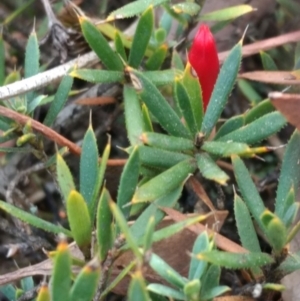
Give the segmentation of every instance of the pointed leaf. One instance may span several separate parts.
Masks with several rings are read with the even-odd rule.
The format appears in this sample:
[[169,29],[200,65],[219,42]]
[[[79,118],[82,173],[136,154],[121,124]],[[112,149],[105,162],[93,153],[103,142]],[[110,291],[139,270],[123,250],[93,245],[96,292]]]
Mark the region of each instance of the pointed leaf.
[[280,265],[278,268],[278,270],[284,273],[284,275],[290,274],[291,273],[295,271],[300,269],[300,251],[297,252],[292,254],[289,254],[286,258]]
[[57,234],[62,233],[69,237],[72,237],[72,233],[68,230],[60,226],[55,225],[42,219],[35,216],[14,206],[2,201],[0,201],[0,208],[6,212],[19,219],[33,226],[44,230],[45,231],[51,232]]
[[111,197],[107,189],[104,187],[102,191],[98,205],[97,214],[97,220],[96,218],[97,223],[96,227],[97,231],[97,240],[100,253],[100,258],[101,262],[105,259],[109,250],[112,246],[112,241],[113,235],[111,226],[112,222],[112,215],[109,206],[109,202],[111,201]]
[[58,181],[62,194],[64,201],[66,201],[70,194],[71,190],[75,190],[75,186],[73,178],[68,166],[67,165],[62,156],[58,153],[57,155],[56,162],[56,169]]
[[251,109],[245,112],[244,115],[245,120],[245,124],[248,124],[265,115],[274,111],[275,110],[274,107],[269,99],[265,99],[267,100],[262,101]]
[[198,14],[201,8],[197,3],[191,2],[182,2],[184,3],[179,3],[172,6],[172,10],[178,14],[187,14],[193,16]]
[[43,122],[46,126],[51,126],[54,122],[57,116],[62,109],[66,102],[68,98],[69,93],[73,84],[73,79],[71,76],[67,75],[65,76],[64,76],[59,86],[55,95],[55,97],[51,105]]
[[259,142],[264,139],[265,139],[279,131],[286,123],[285,118],[278,112],[273,112],[263,116],[259,118],[253,122],[238,129],[218,139],[218,141],[229,141],[240,142],[249,144],[253,144]]
[[172,135],[182,137],[188,137],[189,135],[188,131],[181,122],[179,118],[173,109],[169,105],[166,100],[155,86],[141,73],[130,68],[130,74],[136,86],[139,90],[142,89],[140,96],[142,100],[147,106],[149,110],[158,121],[164,129]]
[[147,288],[148,290],[159,295],[166,296],[164,297],[172,298],[178,300],[186,300],[186,296],[182,292],[177,290],[173,288],[168,287],[164,285],[156,283],[152,283],[147,286]]
[[235,176],[237,182],[243,198],[248,208],[253,216],[255,220],[263,231],[265,230],[264,225],[261,220],[260,217],[264,211],[265,207],[263,202],[259,194],[255,185],[252,180],[250,175],[246,167],[242,161],[238,156],[232,156],[232,160]]
[[82,196],[82,195],[75,190],[72,190],[69,195],[66,205],[67,209],[68,219],[73,236],[78,246],[85,249],[88,247],[91,241],[91,231],[92,233],[90,216],[89,214],[87,205]]
[[93,130],[91,124],[84,136],[82,147],[82,151],[80,157],[80,192],[83,198],[87,205],[89,211],[90,217],[93,217],[95,209],[95,204],[93,203],[94,191],[96,187],[98,172],[98,150],[96,138]]
[[142,275],[141,271],[137,270],[132,276],[131,283],[130,281],[128,292],[128,300],[133,301],[151,301],[150,297],[147,290],[145,280]]
[[102,70],[86,69],[75,69],[69,73],[69,76],[73,78],[77,78],[93,83],[105,83],[122,82],[124,79],[124,73],[119,71]]
[[114,70],[119,71],[123,70],[123,66],[122,62],[120,58],[112,49],[107,41],[102,34],[92,22],[88,19],[84,17],[80,17],[79,19],[83,35],[89,45],[95,52],[105,66],[109,70]]
[[122,207],[127,204],[131,201],[138,184],[140,164],[139,150],[136,146],[130,155],[130,156],[124,167],[122,174],[121,173],[120,185],[118,189],[117,203],[125,218],[128,219],[130,211],[130,207]]
[[277,195],[275,203],[275,212],[278,217],[282,219],[286,210],[287,210],[286,206],[287,196],[289,195],[291,188],[295,188],[295,195],[297,194],[300,178],[299,162],[300,158],[300,133],[297,131],[295,131],[292,136],[289,142],[285,152],[280,174],[278,187],[277,190]]
[[229,178],[227,174],[221,169],[218,166],[208,154],[202,153],[196,155],[197,163],[199,169],[203,177],[207,178],[207,179],[215,181],[221,185],[226,185],[226,183]]
[[131,86],[125,85],[123,91],[124,95],[124,101],[125,119],[128,138],[132,146],[142,144],[139,138],[143,131],[144,125],[142,112],[140,100],[139,100],[136,92]]
[[131,67],[136,68],[141,64],[142,60],[147,48],[153,29],[154,17],[153,12],[153,8],[151,5],[141,16],[137,25],[133,39],[129,55],[128,62]]
[[36,297],[36,301],[51,301],[51,297],[49,289],[47,284],[45,283],[43,283],[40,288],[38,292],[37,299]]
[[244,125],[245,121],[244,116],[242,115],[237,115],[239,116],[235,116],[227,120],[218,130],[214,138],[214,140],[218,140],[222,137],[240,128]]
[[240,239],[242,243],[242,246],[251,252],[261,252],[261,251],[257,235],[248,209],[241,198],[236,194],[235,193],[234,202],[234,212],[238,231]]
[[51,300],[64,301],[69,300],[69,292],[71,285],[71,256],[69,251],[67,241],[63,241],[58,244],[56,255],[55,254],[54,263],[52,275],[50,285]]
[[202,123],[201,132],[207,136],[210,134],[212,130],[220,116],[224,108],[230,94],[233,88],[239,69],[241,61],[241,52],[242,46],[239,42],[230,52],[223,65],[221,69],[216,83],[208,105],[207,110]]
[[238,269],[256,267],[267,265],[274,262],[274,260],[269,254],[257,252],[247,253],[234,253],[212,250],[213,251],[208,251],[197,254],[197,258],[201,260],[205,260],[215,265],[216,265],[231,269]]
[[278,69],[275,62],[274,61],[271,56],[267,53],[263,51],[260,51],[260,54],[262,63],[264,70],[269,71],[277,71]]
[[156,70],[160,69],[166,57],[168,51],[168,47],[167,44],[163,44],[157,49],[156,49],[154,53],[150,56],[145,65],[148,71],[149,70]]
[[126,63],[127,61],[127,55],[125,51],[125,49],[122,38],[119,32],[120,31],[115,31],[115,33],[114,42],[116,51],[122,58]]
[[100,265],[97,259],[94,259],[91,261],[84,267],[76,278],[74,283],[70,292],[70,301],[91,301],[96,291],[99,279],[100,273]]
[[173,190],[186,180],[189,175],[195,171],[196,167],[194,161],[189,159],[190,160],[185,160],[179,163],[167,170],[163,172],[138,188],[132,199],[132,204],[136,203],[149,201],[149,202],[154,200],[165,195]]

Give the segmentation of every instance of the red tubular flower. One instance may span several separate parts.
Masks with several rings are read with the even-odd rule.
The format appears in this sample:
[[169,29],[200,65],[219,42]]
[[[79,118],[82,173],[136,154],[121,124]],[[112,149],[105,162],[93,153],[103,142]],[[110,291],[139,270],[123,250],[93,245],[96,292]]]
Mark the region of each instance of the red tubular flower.
[[202,96],[204,109],[205,111],[208,104],[215,84],[220,70],[218,55],[214,38],[208,26],[202,23],[194,39],[190,50],[188,55],[188,59],[191,65],[195,71],[199,79],[200,84],[202,89]]

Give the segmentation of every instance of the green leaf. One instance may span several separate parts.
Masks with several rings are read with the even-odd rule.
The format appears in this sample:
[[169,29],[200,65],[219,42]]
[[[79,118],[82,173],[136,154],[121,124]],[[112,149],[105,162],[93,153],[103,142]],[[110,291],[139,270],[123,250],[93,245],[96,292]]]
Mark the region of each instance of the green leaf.
[[166,195],[156,200],[152,203],[144,210],[131,227],[131,232],[133,236],[137,239],[142,236],[143,236],[145,232],[145,228],[144,226],[151,216],[155,216],[155,223],[156,225],[162,220],[165,215],[166,214],[162,211],[157,209],[157,208],[162,207],[173,208],[180,196],[182,191],[183,185],[181,185],[177,187],[177,188]]
[[201,148],[201,149],[213,155],[224,157],[229,157],[232,155],[248,155],[251,151],[250,147],[246,144],[245,143],[229,142],[207,141],[206,140]]
[[138,149],[139,150],[140,160],[141,164],[166,169],[164,168],[169,168],[183,161],[188,159],[192,159],[192,157],[181,153],[173,152],[161,149],[145,146],[139,146]]
[[129,55],[128,62],[131,67],[136,68],[141,64],[142,60],[147,48],[153,29],[154,17],[153,12],[153,8],[151,5],[141,16],[137,25],[133,39]]
[[69,292],[71,285],[71,256],[69,251],[67,241],[61,241],[58,246],[56,254],[54,260],[53,272],[52,273],[50,289],[51,291],[51,300],[64,301],[69,300]]
[[265,115],[259,118],[253,122],[238,129],[218,139],[218,141],[229,141],[240,142],[249,144],[253,144],[265,139],[279,131],[286,123],[286,119],[280,113],[276,111]]
[[171,63],[171,67],[175,69],[175,70],[179,70],[183,71],[185,67],[184,66],[182,59],[178,52],[177,52],[175,48],[173,50]]
[[232,156],[232,160],[234,171],[235,177],[242,195],[243,199],[258,225],[260,226],[261,230],[265,231],[264,226],[260,218],[265,209],[264,204],[259,194],[255,185],[252,180],[250,175],[246,167],[242,161],[238,156]]
[[28,105],[27,110],[27,114],[31,114],[37,107],[43,104],[43,101],[48,97],[45,95],[39,95],[32,99],[32,100]]
[[191,16],[193,16],[197,15],[200,11],[201,7],[196,3],[192,2],[182,2],[184,3],[179,3],[172,6],[171,8],[174,12],[178,14],[183,14],[181,13],[187,14]]
[[221,285],[222,286],[217,286],[213,287],[209,290],[206,291],[205,295],[203,295],[204,300],[211,300],[231,290],[231,288],[227,286]]
[[[35,31],[32,31],[27,42],[25,54],[25,59],[24,74],[25,78],[28,78],[39,73],[39,61],[40,55],[38,41]],[[33,100],[35,96],[35,92],[28,92],[26,95],[27,99],[29,103]]]
[[124,73],[120,71],[101,70],[95,69],[74,69],[76,70],[72,70],[69,74],[69,76],[73,78],[77,78],[93,83],[107,83],[120,82],[124,81]]
[[74,283],[70,292],[70,296],[69,300],[72,301],[88,301],[92,300],[97,288],[100,274],[100,265],[98,261],[98,259],[94,259],[91,261],[84,267],[76,278]]
[[2,201],[0,201],[0,208],[9,214],[33,226],[44,230],[45,231],[51,232],[57,234],[62,233],[69,237],[73,237],[70,231],[60,226],[55,225],[42,219],[35,216],[14,206]]
[[298,202],[294,202],[285,212],[284,216],[282,220],[283,222],[286,226],[286,228],[288,228],[294,223],[298,213],[300,205]]
[[2,33],[1,31],[0,36],[0,85],[1,87],[4,83],[5,77],[5,51],[3,38]]
[[275,62],[274,61],[271,56],[267,53],[263,51],[260,51],[260,55],[262,63],[264,70],[269,71],[277,71],[278,69]]
[[286,207],[286,203],[287,197],[292,187],[295,189],[295,196],[297,193],[297,189],[299,185],[300,179],[299,165],[300,155],[300,133],[297,131],[295,131],[292,136],[287,146],[284,156],[280,174],[278,187],[277,190],[277,194],[275,202],[275,213],[281,220],[285,213]]
[[190,174],[194,172],[196,168],[194,160],[187,159],[179,163],[150,180],[137,189],[133,197],[132,202],[133,204],[141,202],[152,201],[167,194],[183,183],[187,178]]
[[155,85],[157,86],[161,86],[172,83],[175,79],[175,77],[178,72],[175,71],[171,69],[167,69],[165,70],[146,71],[145,71],[141,74],[143,75]]
[[166,57],[168,51],[168,47],[167,44],[164,44],[162,45],[154,51],[154,53],[150,56],[145,65],[147,70],[156,70],[160,69]]
[[221,169],[218,166],[215,162],[209,155],[204,153],[201,153],[196,155],[197,163],[199,169],[203,177],[207,178],[207,179],[215,181],[221,185],[225,185],[229,178],[227,174]]
[[124,44],[121,36],[119,32],[120,31],[115,31],[115,33],[114,42],[116,51],[122,58],[126,63],[127,61],[127,53],[126,55]]
[[214,140],[218,140],[222,137],[240,128],[244,125],[245,120],[243,115],[237,115],[239,116],[235,116],[227,120],[218,130],[214,138]]
[[[254,87],[253,83],[247,80],[243,79],[238,79],[237,84],[238,87],[241,92],[246,98],[250,103],[252,105],[256,105],[260,103],[262,99],[262,96],[257,92],[255,87]],[[274,108],[273,109],[274,111]]]
[[147,286],[147,288],[148,290],[159,295],[178,300],[186,300],[186,296],[182,292],[172,288],[166,286],[161,284],[156,283],[152,283]]
[[83,35],[89,45],[95,52],[107,69],[110,70],[123,71],[123,66],[122,62],[120,58],[112,49],[108,42],[94,24],[88,19],[84,17],[80,17],[79,19]]
[[26,277],[22,279],[21,280],[21,287],[24,292],[25,290],[25,292],[30,290],[34,288],[35,285],[34,284],[33,278],[31,277]]
[[151,249],[152,244],[154,240],[153,241],[153,236],[155,228],[155,219],[154,215],[149,218],[149,219],[146,226],[145,233],[143,241],[143,248],[144,252],[146,252]]
[[247,207],[241,198],[236,194],[235,193],[234,202],[234,212],[238,231],[241,242],[243,247],[252,252],[261,252],[261,251],[258,239],[249,211]]
[[90,125],[84,137],[82,146],[82,150],[80,158],[80,192],[83,198],[87,205],[91,219],[93,217],[95,210],[95,203],[93,202],[97,180],[98,172],[98,150],[96,138],[93,130],[91,125]]
[[185,88],[188,95],[195,121],[197,125],[197,131],[200,131],[202,123],[203,117],[203,109],[202,92],[200,84],[198,78],[194,76],[192,71],[192,67],[189,62],[188,62],[184,71],[182,79]]
[[251,109],[245,112],[244,115],[245,121],[245,125],[250,123],[263,116],[274,111],[275,110],[274,107],[269,99],[265,99],[267,100],[262,101]]
[[125,119],[128,138],[132,146],[142,144],[140,137],[143,131],[144,125],[142,112],[141,105],[136,92],[131,86],[125,85],[123,91],[124,95],[123,96],[124,101]]
[[290,274],[291,273],[300,269],[300,251],[297,252],[292,254],[289,254],[286,258],[280,265],[277,269],[278,270],[284,273],[284,275]]
[[145,104],[142,104],[142,111],[144,127],[143,126],[144,131],[154,132],[153,131],[153,127],[151,119],[148,108],[147,107]]
[[125,237],[127,243],[137,259],[142,260],[142,255],[139,249],[135,238],[132,234],[131,231],[128,226],[127,222],[122,213],[120,209],[114,202],[110,202],[109,205],[115,219],[118,225]]
[[240,66],[242,54],[242,46],[241,41],[231,50],[223,65],[221,69],[216,83],[209,102],[202,124],[201,131],[205,136],[209,136],[213,128],[217,122],[224,108],[226,103],[235,83]]
[[78,246],[86,253],[89,251],[88,248],[90,244],[91,240],[92,227],[89,213],[87,205],[81,194],[76,191],[77,190],[72,190],[69,195],[66,204],[68,219],[73,236]]
[[58,153],[57,155],[56,162],[56,169],[58,182],[60,187],[61,191],[64,201],[66,201],[69,196],[70,192],[73,190],[75,190],[75,186],[73,178],[68,166],[67,165],[62,156]]
[[187,129],[186,129],[177,115],[167,102],[166,100],[155,86],[141,73],[135,70],[130,69],[130,75],[138,90],[142,89],[140,96],[142,100],[147,106],[149,110],[158,121],[163,128],[172,135],[182,137],[188,137],[190,136]]
[[200,279],[196,279],[189,281],[185,286],[183,292],[184,290],[184,294],[187,296],[188,300],[199,300],[200,291],[201,287],[201,284]]
[[132,276],[131,283],[130,281],[128,292],[127,294],[128,300],[133,301],[151,301],[151,300],[146,287],[145,281],[141,272],[142,271],[137,270]]
[[163,278],[162,279],[168,282],[174,286],[180,289],[183,289],[187,282],[188,282],[186,278],[182,277],[181,275],[165,262],[162,258],[157,255],[153,253],[152,252],[149,262],[150,267],[159,275]]
[[0,290],[5,296],[9,301],[15,301],[16,299],[16,290],[12,284],[8,284],[3,286],[2,287],[1,285]]
[[62,109],[68,99],[69,93],[73,84],[73,79],[70,75],[66,75],[62,80],[59,86],[55,95],[55,97],[51,105],[43,122],[46,126],[51,126],[54,122],[57,116]]
[[131,201],[134,194],[136,188],[138,184],[140,164],[139,150],[136,146],[130,155],[130,156],[124,167],[123,171],[121,175],[120,184],[118,190],[117,203],[125,218],[128,219],[130,211],[130,207],[122,207],[127,204]]
[[99,246],[100,256],[100,261],[102,262],[106,257],[108,252],[112,245],[112,240],[113,236],[111,227],[112,221],[112,215],[109,206],[109,202],[111,201],[111,197],[107,189],[103,188],[99,201],[97,211],[97,217],[96,222],[97,222],[96,226],[97,232],[96,231],[98,246]]
[[[192,255],[189,270],[188,279],[192,280],[193,279],[201,279],[201,278],[205,271],[207,267],[207,262],[205,261],[200,261]],[[211,250],[210,249],[209,238],[207,232],[204,232],[199,235],[198,236],[193,246],[192,254],[196,254],[202,252]]]
[[205,260],[215,265],[223,267],[230,269],[239,269],[257,267],[264,266],[270,264],[274,262],[274,260],[269,254],[257,252],[245,253],[235,253],[212,250],[213,251],[208,251],[200,253],[196,255],[199,260]]
[[236,5],[238,6],[233,6],[202,15],[198,18],[202,21],[225,21],[235,19],[241,16],[250,12],[254,11],[253,7],[249,5]]
[[142,0],[138,0],[123,6],[120,8],[114,11],[108,16],[106,20],[109,21],[116,19],[121,19],[135,16],[142,13],[143,12],[151,6],[154,7],[163,3],[169,2],[170,0]]
[[266,209],[261,216],[261,220],[266,230],[266,236],[269,242],[273,248],[275,254],[279,255],[283,249],[287,241],[287,231],[285,226],[281,220],[274,214],[268,210]]
[[191,151],[195,148],[194,144],[192,140],[179,137],[175,137],[163,134],[151,132],[145,132],[141,135],[140,139],[143,143],[155,148],[166,150],[174,152],[180,152]]
[[198,130],[197,124],[193,113],[193,109],[187,91],[182,83],[181,83],[179,78],[175,78],[174,89],[174,97],[179,106],[181,110],[181,112],[190,131],[194,136],[197,134]]
[[49,289],[47,284],[46,283],[42,283],[37,296],[36,301],[51,301],[51,297]]

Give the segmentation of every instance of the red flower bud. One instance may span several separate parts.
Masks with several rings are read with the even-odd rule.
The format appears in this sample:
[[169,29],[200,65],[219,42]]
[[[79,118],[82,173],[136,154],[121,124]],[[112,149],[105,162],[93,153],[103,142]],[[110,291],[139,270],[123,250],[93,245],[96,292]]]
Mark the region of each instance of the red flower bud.
[[188,59],[190,63],[197,75],[202,89],[202,96],[204,109],[205,111],[208,104],[215,84],[220,70],[218,55],[214,38],[208,26],[204,24],[200,26],[200,27],[194,39],[190,50],[188,55]]

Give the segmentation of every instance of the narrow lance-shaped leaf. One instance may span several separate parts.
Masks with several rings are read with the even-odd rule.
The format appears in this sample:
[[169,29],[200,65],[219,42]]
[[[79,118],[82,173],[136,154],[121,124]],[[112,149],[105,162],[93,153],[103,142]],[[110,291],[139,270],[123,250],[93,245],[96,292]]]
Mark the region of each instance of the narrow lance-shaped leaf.
[[[33,30],[31,33],[27,42],[25,54],[25,61],[24,74],[25,78],[31,77],[32,76],[38,74],[39,70],[39,61],[40,55],[38,41],[35,31]],[[35,96],[35,92],[28,92],[26,96],[29,103],[33,100]]]
[[158,48],[148,60],[145,65],[146,65],[147,70],[156,70],[160,69],[166,57],[168,51],[168,47],[167,44],[163,44]]
[[191,2],[182,2],[184,3],[179,3],[172,6],[172,9],[178,14],[183,14],[181,13],[187,14],[193,16],[198,14],[201,8],[200,7],[197,3]]
[[109,44],[102,34],[92,22],[88,19],[84,17],[80,17],[79,20],[84,37],[90,46],[95,52],[107,69],[112,70],[119,70],[119,71],[123,70],[123,65],[121,60],[119,56],[114,52]]
[[127,61],[127,55],[125,51],[125,48],[123,43],[122,38],[119,32],[120,31],[115,31],[115,33],[114,42],[116,51],[122,58],[126,63]]
[[1,87],[4,83],[5,77],[5,51],[3,37],[1,32],[0,34],[0,85]]
[[266,236],[269,242],[273,248],[275,254],[279,255],[286,243],[287,237],[287,231],[285,226],[281,220],[274,214],[268,210],[266,209],[261,216],[261,220],[265,227],[266,231]]
[[93,83],[107,83],[120,82],[124,81],[124,73],[120,71],[101,70],[87,69],[75,69],[69,73],[69,76],[77,78]]
[[48,285],[46,283],[42,283],[42,284],[38,292],[38,294],[36,300],[37,301],[51,301],[51,297]]
[[244,113],[245,120],[245,124],[248,124],[265,115],[275,110],[275,109],[270,100],[269,99],[265,99],[255,106],[249,110]]
[[14,206],[2,201],[0,201],[0,208],[9,214],[33,226],[44,230],[45,231],[51,232],[57,234],[62,233],[69,237],[72,237],[72,233],[68,230],[60,226],[55,225],[51,223],[33,215]]
[[89,216],[88,208],[81,194],[76,191],[77,190],[72,190],[67,200],[66,206],[67,208],[68,219],[73,236],[77,244],[82,250],[85,254],[86,257],[89,257],[89,245],[91,241],[91,231],[92,233],[90,214]]
[[139,66],[142,60],[145,53],[152,33],[154,20],[153,9],[151,5],[141,16],[137,25],[133,39],[129,55],[128,62],[131,67],[136,68]]
[[175,152],[179,152],[192,151],[195,147],[193,141],[189,139],[178,137],[174,137],[167,135],[159,133],[149,132],[144,132],[141,136],[140,138],[143,143],[150,146],[161,149]]
[[179,106],[186,123],[190,131],[193,135],[196,135],[198,131],[196,122],[195,117],[193,113],[193,110],[189,96],[183,84],[181,83],[179,78],[175,79],[174,89],[174,93],[175,99]]
[[208,105],[207,110],[202,123],[201,132],[208,136],[211,132],[216,123],[220,116],[224,108],[230,94],[232,90],[239,70],[241,59],[241,54],[242,44],[240,41],[230,52],[229,56],[226,59],[221,69],[216,83]]
[[199,300],[200,294],[201,284],[200,279],[194,279],[190,281],[185,285],[183,290],[185,295],[187,296],[188,300]]
[[184,293],[180,291],[175,289],[161,284],[156,283],[152,283],[147,286],[147,289],[151,292],[170,298],[172,298],[176,300],[186,300],[186,297]]
[[132,201],[133,205],[135,203],[150,201],[149,202],[159,198],[165,195],[173,190],[186,180],[190,174],[196,170],[196,165],[194,160],[189,159],[181,162],[177,164],[171,168],[163,172],[159,175],[155,177],[137,189],[137,190],[133,197]]
[[93,200],[94,194],[94,190],[96,186],[97,182],[98,170],[98,149],[95,135],[91,125],[90,125],[84,137],[83,141],[82,150],[80,158],[80,192],[87,205],[91,219],[93,216],[95,210]]
[[66,75],[62,80],[55,95],[54,99],[48,111],[43,123],[47,126],[51,126],[55,120],[57,116],[62,109],[66,102],[68,98],[69,93],[73,84],[73,79],[70,75]]
[[240,142],[249,144],[253,144],[265,139],[279,131],[286,124],[286,120],[280,113],[276,111],[265,115],[256,120],[251,123],[244,126],[218,139],[218,141],[229,141]]
[[50,294],[51,292],[51,300],[64,301],[69,300],[69,292],[71,285],[71,257],[69,252],[68,247],[67,241],[63,241],[59,243],[57,248],[57,252],[54,259],[54,265],[51,279],[51,283],[50,287],[51,289]]
[[62,156],[58,153],[57,155],[56,162],[56,169],[58,181],[62,194],[63,197],[65,202],[69,196],[70,192],[75,189],[75,186],[73,178],[68,166],[67,165]]
[[286,149],[281,169],[277,191],[277,194],[275,204],[275,213],[282,219],[284,215],[285,208],[287,197],[292,187],[295,189],[295,196],[297,193],[297,189],[299,185],[300,179],[299,165],[300,155],[300,135],[298,131],[295,131],[292,136],[290,140]]
[[151,301],[151,299],[147,290],[145,280],[140,270],[137,270],[132,276],[131,283],[130,281],[127,297],[128,295],[128,300],[133,301]]
[[106,21],[110,21],[116,19],[121,19],[135,16],[142,13],[143,12],[148,8],[150,4],[154,7],[156,6],[164,3],[169,1],[171,0],[152,0],[150,3],[149,1],[137,0],[138,1],[133,1],[133,2],[123,6],[120,8],[114,11],[107,17]]
[[255,220],[263,231],[265,230],[264,224],[262,222],[260,218],[265,209],[265,207],[255,185],[252,180],[250,175],[246,167],[242,161],[238,156],[232,156],[232,160],[235,176],[237,182],[243,198],[248,208],[253,216]]
[[141,90],[140,95],[141,99],[147,106],[149,110],[158,121],[163,128],[172,135],[182,137],[189,137],[190,135],[175,112],[167,102],[166,100],[155,86],[141,73],[135,70],[128,68],[132,81],[137,90]]
[[140,163],[139,154],[139,148],[135,147],[124,167],[122,174],[121,173],[120,185],[118,189],[117,203],[121,211],[126,219],[128,219],[130,211],[130,207],[124,207],[124,205],[128,204],[131,200],[133,196],[136,189],[138,183]]
[[239,116],[235,116],[227,120],[218,130],[215,136],[214,135],[214,140],[218,140],[222,137],[240,128],[244,125],[245,121],[245,119],[243,115],[237,115]]
[[188,94],[194,117],[194,119],[197,125],[197,130],[200,131],[202,123],[203,117],[203,111],[202,92],[198,77],[195,77],[191,64],[188,61],[186,67],[184,71],[182,80],[185,87]]
[[108,190],[104,187],[101,194],[98,205],[97,212],[96,227],[97,233],[97,240],[99,249],[100,257],[101,262],[106,258],[108,250],[111,248],[112,244],[112,229],[111,231],[112,216],[111,211],[109,207],[109,203],[111,200],[110,194],[109,194]]
[[215,162],[208,154],[202,153],[196,155],[197,163],[199,169],[203,177],[207,178],[207,179],[215,181],[221,185],[226,185],[226,183],[229,178],[227,174],[220,168],[218,166]]
[[128,138],[132,146],[136,145],[143,144],[142,143],[139,138],[142,133],[144,125],[142,112],[140,100],[138,98],[136,91],[131,87],[125,84],[124,89],[124,101],[125,119]]
[[99,279],[100,273],[100,265],[97,258],[96,258],[91,261],[84,267],[76,278],[74,283],[70,292],[70,296],[69,300],[72,301],[88,301],[92,300],[93,297],[96,291]]
[[260,55],[264,70],[269,71],[277,71],[278,69],[275,62],[274,61],[271,56],[267,53],[263,51],[260,51]]
[[186,278],[182,276],[170,266],[160,257],[155,254],[153,252],[149,261],[149,264],[153,270],[165,280],[174,286],[180,289],[184,289],[183,288],[187,282]]
[[147,107],[144,103],[142,106],[143,123],[144,125],[143,130],[146,131],[153,132],[153,127],[151,119],[148,108]]
[[234,201],[234,210],[237,227],[237,228],[241,242],[243,247],[252,252],[259,252],[261,251],[257,235],[249,212],[247,207],[242,200],[237,194],[235,194]]
[[197,254],[196,257],[201,260],[205,260],[213,264],[223,267],[231,269],[241,269],[246,268],[257,267],[267,265],[274,262],[274,260],[269,254],[257,252],[245,253],[234,253],[212,250],[213,251],[208,251]]

